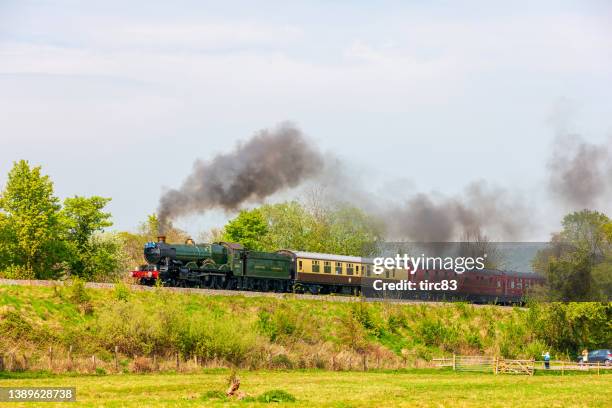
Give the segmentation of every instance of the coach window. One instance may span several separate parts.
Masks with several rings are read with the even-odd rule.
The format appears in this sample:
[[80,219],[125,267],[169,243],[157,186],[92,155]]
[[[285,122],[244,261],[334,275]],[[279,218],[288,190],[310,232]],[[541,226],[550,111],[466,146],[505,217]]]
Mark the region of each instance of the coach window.
[[347,270],[346,268],[347,275],[353,275],[353,264],[349,263],[347,265]]
[[302,261],[300,260],[299,259],[298,266],[299,271],[302,271],[303,269]]
[[331,262],[329,261],[324,261],[324,273],[331,273]]
[[371,270],[369,265],[365,265],[364,267],[366,271],[366,276],[369,276],[367,277],[371,276]]
[[500,288],[501,288],[501,281],[499,280],[497,280],[497,287]]
[[336,262],[336,273],[337,275],[341,275],[342,273],[342,263],[340,262]]
[[313,260],[312,263],[312,272],[314,273],[318,273],[320,272],[319,261],[317,260]]
[[513,279],[511,282],[511,288],[514,289],[515,287],[515,283]]
[[357,264],[355,268],[356,272],[356,275],[359,275],[360,270],[360,266],[358,265]]

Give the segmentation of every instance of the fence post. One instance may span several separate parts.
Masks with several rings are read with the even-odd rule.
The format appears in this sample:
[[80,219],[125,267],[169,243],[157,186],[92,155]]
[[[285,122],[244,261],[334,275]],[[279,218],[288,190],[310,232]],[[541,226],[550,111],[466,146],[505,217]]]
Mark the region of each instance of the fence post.
[[335,355],[336,354],[332,355],[332,371],[335,371],[336,369],[335,359]]
[[52,346],[50,346],[48,351],[49,353],[49,371],[52,371],[53,355],[53,351]]
[[564,374],[564,369],[565,363],[563,360],[561,363],[561,367],[562,377]]
[[177,351],[176,356],[176,369],[178,372],[179,368],[179,354]]
[[453,353],[453,371],[456,371],[456,355],[457,354]]
[[367,356],[364,352],[363,357],[363,371],[367,371],[368,367],[367,366]]
[[73,363],[72,359],[72,355],[73,347],[72,345],[69,346],[68,355],[68,359],[69,369],[72,370]]
[[598,360],[597,365],[597,375],[600,375],[600,364]]
[[95,355],[96,354],[92,355],[92,359],[93,369],[95,372],[96,368],[96,360]]
[[118,371],[118,347],[119,346],[115,345],[114,350],[114,361],[115,371]]
[[2,354],[0,354],[0,371],[4,371],[4,355]]

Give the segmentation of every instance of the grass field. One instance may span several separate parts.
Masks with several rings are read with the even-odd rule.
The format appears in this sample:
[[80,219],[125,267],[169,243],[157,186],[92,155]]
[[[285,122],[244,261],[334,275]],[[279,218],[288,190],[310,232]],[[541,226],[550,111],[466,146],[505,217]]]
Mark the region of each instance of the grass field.
[[[289,371],[243,371],[238,373],[242,384],[240,389],[251,397],[246,401],[230,401],[217,397],[207,398],[212,392],[226,389],[229,370],[221,369],[190,375],[172,374],[85,376],[60,376],[45,378],[6,378],[0,381],[0,386],[76,386],[78,402],[68,405],[72,407],[88,406],[131,407],[173,407],[222,406],[251,407],[257,406],[326,407],[562,407],[608,407],[610,402],[609,390],[612,383],[612,375],[573,375],[564,377],[552,375],[514,376],[427,370],[402,372],[373,372]],[[295,402],[271,404],[256,401],[263,392],[280,389],[292,394],[296,398]],[[31,407],[37,405],[32,403],[22,404],[10,403],[11,407],[23,406]],[[43,407],[59,406],[53,403],[38,403]]]

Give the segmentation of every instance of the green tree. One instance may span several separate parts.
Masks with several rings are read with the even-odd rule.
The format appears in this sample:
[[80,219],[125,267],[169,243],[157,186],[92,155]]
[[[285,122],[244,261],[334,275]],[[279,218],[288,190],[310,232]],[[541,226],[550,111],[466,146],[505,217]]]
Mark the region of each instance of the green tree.
[[305,208],[295,201],[270,205],[264,205],[258,209],[265,221],[267,232],[261,239],[265,250],[274,251],[280,249],[296,249],[313,248],[309,244],[312,240],[313,233],[316,226],[316,222],[314,218]]
[[326,224],[329,226],[328,243],[329,252],[350,255],[369,255],[373,253],[377,243],[380,239],[382,228],[375,219],[368,215],[362,210],[358,208],[346,205],[341,205],[329,214],[329,220]]
[[599,212],[585,209],[581,211],[572,213],[565,216],[562,223],[563,227],[561,234],[562,241],[573,247],[576,251],[594,256],[602,256],[609,248],[606,232],[607,225],[610,223],[610,219],[604,214]]
[[612,221],[605,224],[602,229],[609,244],[612,244]]
[[226,224],[225,229],[224,238],[231,242],[238,242],[242,244],[247,248],[253,250],[265,250],[264,239],[264,235],[268,232],[267,225],[262,213],[258,208],[250,211],[245,210],[241,211],[238,216]]
[[4,259],[15,267],[20,268],[25,277],[47,278],[54,274],[54,266],[60,259],[59,239],[61,231],[61,225],[59,221],[59,214],[60,208],[59,199],[53,195],[53,185],[48,176],[41,174],[41,166],[31,167],[27,161],[23,160],[15,163],[8,175],[8,180],[0,198],[0,208],[4,213],[0,221],[2,225],[3,251],[5,258],[9,254],[9,259]]
[[79,249],[85,249],[89,244],[93,234],[113,225],[111,221],[111,214],[103,211],[104,208],[112,199],[97,196],[87,197],[76,196],[64,199],[64,204],[62,213],[68,232],[68,239],[76,244]]
[[89,242],[88,249],[80,254],[80,259],[83,267],[81,275],[87,279],[95,281],[105,281],[110,282],[119,279],[129,266],[129,259],[125,250],[125,242],[123,238],[120,234],[111,232],[93,234]]
[[95,236],[106,228],[112,226],[111,214],[103,211],[110,199],[96,196],[86,197],[75,196],[70,198],[66,198],[61,213],[65,231],[65,240],[70,253],[67,261],[71,273],[91,280],[100,270],[104,270],[109,266],[104,263],[104,257],[101,253],[105,253],[108,249],[106,245],[101,245],[101,241]]
[[15,243],[14,231],[8,217],[5,213],[0,210],[0,272],[6,268],[14,263],[12,248],[14,241]]
[[262,206],[253,210],[244,210],[235,218],[229,221],[224,228],[223,238],[228,241],[239,242],[251,249],[273,251],[280,249],[290,249],[317,252],[323,252],[347,255],[367,255],[371,254],[380,238],[382,230],[377,222],[361,210],[348,205],[339,205],[334,208],[318,208],[316,213],[307,209],[298,202],[294,201]]
[[610,220],[605,214],[589,210],[582,210],[565,216],[562,223],[563,230],[554,236],[548,249],[539,252],[534,262],[534,268],[548,280],[544,296],[549,300],[577,301],[592,300],[609,300],[612,296],[612,252],[611,243],[608,239],[607,230]]

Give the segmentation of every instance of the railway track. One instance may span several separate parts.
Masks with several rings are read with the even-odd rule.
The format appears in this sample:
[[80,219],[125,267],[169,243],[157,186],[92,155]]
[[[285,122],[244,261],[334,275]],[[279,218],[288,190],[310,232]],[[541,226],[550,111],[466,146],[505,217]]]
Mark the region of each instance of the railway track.
[[[341,295],[320,295],[266,292],[213,289],[166,287],[159,288],[133,284],[128,286],[135,291],[150,291],[159,290],[176,293],[195,294],[206,296],[234,296],[257,297],[269,297],[283,299],[299,299],[338,302],[357,302],[362,300],[362,298],[353,296]],[[0,279],[0,285],[21,286],[40,286],[44,287],[65,286],[67,281],[57,280],[26,280]],[[423,301],[388,299],[367,299],[370,301],[384,301],[392,303],[440,305],[445,304],[444,302]],[[100,289],[113,289],[116,285],[112,283],[86,282],[85,285],[87,288]]]

